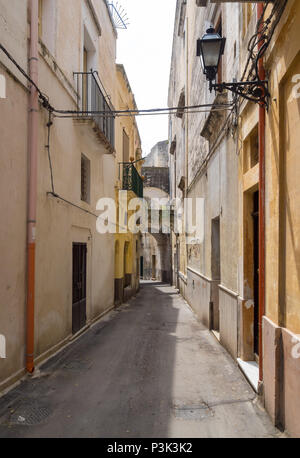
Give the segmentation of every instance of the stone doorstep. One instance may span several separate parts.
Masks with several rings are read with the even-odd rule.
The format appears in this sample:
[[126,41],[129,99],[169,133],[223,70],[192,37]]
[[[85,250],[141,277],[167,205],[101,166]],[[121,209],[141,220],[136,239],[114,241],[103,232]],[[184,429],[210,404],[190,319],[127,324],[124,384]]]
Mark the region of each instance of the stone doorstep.
[[256,393],[258,393],[259,383],[259,365],[254,361],[244,361],[239,358],[237,358],[237,360],[239,367],[249,382]]
[[219,343],[220,341],[220,332],[213,330],[211,330],[212,333],[218,341]]

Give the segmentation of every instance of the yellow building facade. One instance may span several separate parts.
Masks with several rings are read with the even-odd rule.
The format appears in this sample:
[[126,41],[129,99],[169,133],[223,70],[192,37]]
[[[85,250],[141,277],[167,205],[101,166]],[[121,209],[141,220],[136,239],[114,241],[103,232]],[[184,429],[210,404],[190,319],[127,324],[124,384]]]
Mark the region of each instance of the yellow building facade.
[[300,185],[299,181],[300,171],[300,131],[300,5],[298,0],[289,0],[287,4],[265,57],[265,65],[269,81],[271,97],[269,110],[266,117],[266,195],[265,199],[266,209],[266,308],[263,323],[263,352],[265,399],[266,407],[277,425],[281,425],[296,437],[300,437],[300,264]]
[[[300,5],[298,1],[277,1],[277,12],[279,20],[264,57],[264,64],[270,95],[265,125],[265,168],[265,194],[263,198],[265,209],[265,272],[260,281],[264,281],[264,306],[262,324],[256,312],[261,305],[258,296],[259,265],[258,222],[260,217],[258,199],[261,191],[259,152],[259,107],[252,104],[244,104],[240,113],[240,137],[241,147],[239,160],[240,216],[240,242],[239,255],[243,262],[244,300],[241,306],[240,323],[240,356],[243,361],[253,361],[257,353],[255,339],[262,335],[262,370],[261,374],[262,394],[266,408],[275,424],[287,430],[294,437],[300,437],[300,403],[299,399],[300,385],[300,280],[299,272],[300,260],[300,187],[299,183],[300,163],[299,155],[300,141]],[[258,20],[256,6],[247,4],[241,6],[244,26],[241,32],[241,69],[246,64],[248,39],[255,34]],[[271,16],[274,5],[269,5],[265,12],[265,20]]]
[[[119,304],[127,300],[139,290],[140,264],[140,234],[131,233],[128,229],[128,223],[133,214],[132,210],[126,213],[132,199],[143,197],[143,183],[140,174],[142,163],[141,159],[142,157],[141,142],[135,117],[129,115],[117,117],[116,121],[117,125],[116,146],[117,155],[116,162],[117,168],[116,173],[117,177],[115,189],[116,196],[117,218],[117,233],[115,237],[115,304]],[[117,65],[116,69],[117,75],[117,93],[118,109],[122,111],[138,109],[123,65]]]

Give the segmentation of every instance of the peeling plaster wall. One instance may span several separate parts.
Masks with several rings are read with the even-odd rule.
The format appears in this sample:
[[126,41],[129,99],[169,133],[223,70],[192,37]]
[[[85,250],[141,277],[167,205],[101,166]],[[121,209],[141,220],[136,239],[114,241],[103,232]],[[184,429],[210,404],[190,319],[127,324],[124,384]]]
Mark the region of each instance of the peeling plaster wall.
[[[185,279],[180,273],[181,290],[200,318],[209,327],[211,322],[210,303],[217,293],[218,287],[213,286],[212,281],[211,251],[212,243],[212,219],[220,217],[221,269],[220,283],[233,294],[219,293],[221,341],[236,358],[238,351],[238,277],[239,273],[238,226],[239,205],[238,194],[238,159],[235,136],[233,138],[231,129],[222,129],[228,115],[225,111],[212,114],[208,108],[207,112],[184,115],[182,119],[173,116],[170,120],[170,143],[176,139],[176,146],[174,154],[170,156],[171,189],[172,197],[184,198],[184,193],[178,187],[181,177],[185,176],[187,197],[205,199],[205,236],[203,244],[186,246],[184,236],[180,236],[180,256],[179,269],[181,273],[187,272]],[[197,39],[201,37],[210,23],[216,24],[222,12],[223,33],[227,38],[226,55],[223,67],[223,80],[230,80],[238,76],[239,64],[239,27],[232,28],[232,21],[239,25],[239,4],[208,4],[206,8],[197,7],[194,1],[187,0],[185,17],[181,13],[182,2],[178,1],[174,33],[173,52],[171,68],[169,94],[169,106],[175,106],[178,102],[181,91],[185,90],[185,105],[209,104],[215,102],[215,94],[209,92],[207,82],[203,74],[199,58],[195,51]],[[175,239],[173,239],[173,268],[175,263]],[[232,99],[230,94],[227,99],[218,95],[220,102]]]

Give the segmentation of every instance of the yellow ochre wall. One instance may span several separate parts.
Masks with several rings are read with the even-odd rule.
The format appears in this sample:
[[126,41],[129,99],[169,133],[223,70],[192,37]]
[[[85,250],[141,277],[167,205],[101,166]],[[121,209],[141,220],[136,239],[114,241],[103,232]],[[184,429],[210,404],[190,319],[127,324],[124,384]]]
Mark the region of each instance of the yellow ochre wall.
[[[293,94],[296,85],[291,79],[298,74],[300,79],[300,3],[292,0],[288,5],[274,38],[266,59],[266,68],[270,75],[269,79],[271,96],[270,107],[266,122],[266,315],[275,323],[289,328],[294,333],[300,334],[300,185],[299,181],[300,163],[299,151],[300,143],[300,89],[298,89],[298,99]],[[293,37],[292,41],[287,37]]]

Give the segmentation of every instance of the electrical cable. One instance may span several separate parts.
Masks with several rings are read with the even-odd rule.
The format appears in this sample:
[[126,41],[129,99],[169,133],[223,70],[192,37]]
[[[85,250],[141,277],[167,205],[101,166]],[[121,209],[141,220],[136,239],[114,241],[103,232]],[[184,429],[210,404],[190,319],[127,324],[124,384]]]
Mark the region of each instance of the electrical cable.
[[[233,104],[229,104],[227,105],[221,105],[219,109],[217,106],[213,105],[214,108],[209,109],[205,110],[198,110],[184,111],[184,114],[190,114],[205,113],[216,112],[227,111],[232,109]],[[166,115],[171,116],[176,116],[176,113],[162,112],[144,113],[136,114],[135,117],[150,116],[162,116]],[[128,114],[112,115],[106,112],[106,115],[98,115],[100,117],[104,118],[127,117],[132,117],[132,114]],[[54,114],[54,117],[60,119],[74,119],[75,115],[58,115]],[[91,112],[87,117],[94,116],[97,118],[97,113]],[[80,117],[80,113],[76,112],[77,116],[75,117],[79,119],[81,118],[85,118],[82,114]]]
[[0,42],[0,48],[8,58],[17,68],[30,84],[34,86],[38,93],[44,107],[49,111],[55,114],[64,115],[89,115],[87,114],[96,115],[104,115],[115,116],[124,114],[128,115],[132,115],[136,116],[149,113],[161,113],[170,114],[174,111],[179,111],[182,113],[187,110],[197,109],[204,108],[212,107],[216,108],[220,107],[223,108],[232,106],[229,104],[221,104],[217,105],[211,104],[201,104],[192,106],[176,107],[160,108],[137,110],[112,110],[108,112],[106,111],[89,111],[67,110],[60,110],[55,108],[51,105],[49,101],[49,97],[43,93],[26,72],[15,60],[3,45]]
[[54,109],[55,114],[74,115],[86,115],[90,114],[97,115],[105,115],[109,114],[111,116],[116,115],[114,116],[125,114],[137,116],[139,115],[151,113],[161,113],[166,112],[166,114],[170,113],[174,111],[178,111],[181,113],[186,110],[190,110],[195,109],[213,107],[220,107],[229,106],[232,104],[199,104],[199,105],[176,107],[160,108],[133,110],[122,110],[100,111],[95,111],[97,110],[92,111],[64,110],[60,110]]
[[[263,12],[257,23],[256,34],[251,37],[248,46],[249,55],[242,78],[243,81],[247,72],[251,58],[254,62],[250,70],[248,79],[252,75],[254,68],[257,72],[257,61],[263,56],[267,49],[287,3],[287,0],[275,0],[275,3],[271,0],[266,0]],[[79,115],[90,114],[107,116],[107,111],[86,111],[64,110],[58,110],[51,106],[48,96],[43,93],[26,72],[15,60],[4,46],[0,42],[0,49],[17,68],[28,81],[37,91],[44,107],[51,112],[61,115]],[[130,114],[135,116],[139,116],[145,113],[159,113],[166,112],[165,114],[180,110],[182,113],[188,110],[212,107],[217,108],[226,106],[231,107],[223,103],[220,107],[213,104],[202,104],[204,105],[199,105],[184,107],[179,107],[159,108],[144,110],[111,110],[110,115]],[[255,59],[254,49],[263,39],[266,43],[260,49]],[[268,37],[265,35],[273,18],[277,12],[277,16]],[[274,5],[268,18],[264,21],[264,16],[267,9],[271,3]],[[262,28],[260,27],[264,24]]]
[[44,107],[50,111],[54,111],[50,104],[48,96],[43,93],[39,88],[37,85],[30,77],[26,72],[16,61],[2,44],[0,42],[0,49],[7,57],[16,67],[20,72],[37,91]]
[[50,111],[49,112],[49,119],[47,124],[48,132],[48,142],[46,146],[46,148],[48,152],[49,165],[50,169],[51,185],[52,189],[52,193],[55,194],[54,179],[53,174],[53,170],[51,157],[50,142],[51,132],[51,128],[53,124],[52,119],[52,115]]
[[[86,115],[90,114],[95,116],[98,115],[114,117],[121,116],[140,116],[163,115],[173,115],[178,111],[182,114],[202,113],[209,111],[225,111],[231,109],[231,113],[228,116],[221,130],[221,134],[225,129],[233,111],[232,105],[236,105],[237,101],[227,104],[208,104],[180,107],[159,108],[143,110],[112,110],[109,112],[105,111],[83,112],[71,110],[58,110],[51,106],[48,96],[42,92],[38,86],[30,77],[11,55],[5,47],[0,42],[0,49],[15,66],[19,71],[37,91],[43,107],[49,111],[49,119],[47,124],[48,132],[48,143],[46,146],[48,153],[51,181],[52,192],[48,194],[86,213],[98,218],[99,216],[77,205],[55,193],[53,170],[51,156],[50,144],[52,121],[52,115],[58,118],[69,118],[72,116]],[[248,80],[254,69],[258,78],[258,61],[264,54],[268,47],[287,3],[287,0],[283,0],[275,1],[271,14],[267,20],[263,22],[264,14],[272,0],[267,0],[262,15],[257,24],[256,34],[250,39],[248,47],[249,55],[243,75],[242,80],[243,81],[248,70],[251,59],[254,61],[250,70]],[[272,19],[276,12],[279,12],[268,37],[266,34]],[[255,58],[254,50],[261,41],[265,41],[263,45],[259,50]],[[198,110],[201,108],[211,108],[211,110]],[[261,27],[264,22],[264,26]]]
[[[238,101],[232,103],[215,105],[216,104],[208,104],[180,107],[161,108],[141,110],[111,110],[110,112],[104,111],[91,111],[57,110],[50,104],[48,96],[42,92],[38,86],[30,77],[11,55],[5,47],[0,42],[0,49],[27,80],[37,91],[43,107],[49,111],[49,120],[47,125],[48,131],[48,143],[46,147],[48,151],[48,155],[51,179],[51,184],[52,190],[51,195],[81,210],[98,218],[95,214],[67,200],[55,193],[54,181],[50,147],[50,140],[52,121],[52,114],[58,118],[69,118],[73,116],[86,115],[99,115],[113,117],[124,116],[175,115],[174,111],[184,114],[200,113],[210,111],[222,111],[231,110],[231,112],[225,122],[222,130],[225,128],[232,113],[232,108]],[[272,0],[267,0],[262,14],[257,23],[256,34],[252,36],[249,42],[248,47],[249,56],[243,73],[242,80],[243,81],[247,72],[251,59],[253,62],[247,78],[249,81],[254,70],[258,79],[258,62],[263,56],[268,48],[270,43],[287,3],[287,0],[275,0],[272,10],[268,18],[264,21],[264,15]],[[268,35],[266,35],[272,20],[276,13],[278,14]],[[254,50],[261,41],[265,42],[256,55]],[[211,110],[198,110],[201,108],[211,108]]]
[[[244,80],[252,59],[252,65],[248,73],[247,81],[252,79],[250,78],[255,78],[259,80],[258,69],[258,61],[262,58],[269,46],[272,38],[286,6],[288,0],[267,0],[264,7],[262,14],[257,23],[256,32],[250,39],[248,45],[248,50],[249,54],[241,81]],[[273,5],[270,13],[267,19],[264,20],[265,13],[270,5]],[[264,42],[257,53],[255,51],[260,42]],[[252,75],[255,70],[255,76]],[[275,16],[274,22],[272,21]]]
[[[257,23],[256,28],[256,32],[250,39],[248,45],[248,58],[242,76],[241,81],[256,81],[259,83],[260,79],[259,75],[258,66],[259,61],[264,55],[269,47],[270,43],[287,4],[287,0],[266,0],[262,14]],[[240,107],[246,97],[242,98],[239,95],[234,102],[238,106]],[[272,4],[272,9],[266,19],[264,19],[267,10]],[[265,87],[265,95],[269,97],[269,93],[267,87]],[[268,101],[263,102],[268,110]],[[261,45],[257,51],[257,48],[261,42]],[[249,70],[249,65],[252,60],[252,63]]]
[[100,216],[98,215],[97,215],[84,208],[79,206],[64,198],[58,194],[54,192],[48,192],[47,194],[64,202],[71,206],[76,208],[80,210],[97,218]]
[[54,192],[48,192],[47,195],[59,200],[79,210],[96,218],[106,222],[106,223],[113,224],[117,230],[118,227],[122,229],[126,229],[125,226],[124,226],[119,223],[112,222],[107,219],[109,218],[105,218],[90,211],[64,198],[58,194]]
[[[53,124],[52,117],[63,118],[70,118],[74,116],[78,116],[80,112],[67,110],[57,110],[50,104],[48,96],[42,92],[38,86],[30,77],[26,72],[16,61],[2,44],[0,42],[0,49],[16,67],[25,78],[37,91],[43,107],[47,110],[49,114],[47,126],[48,132],[46,150],[47,148],[51,182],[51,191],[46,194],[51,196],[79,210],[96,218],[100,218],[105,221],[108,220],[78,205],[59,195],[55,190],[53,168],[51,154],[51,147],[50,143],[51,139],[51,128]],[[83,114],[100,115],[105,116],[109,115],[114,117],[118,115],[122,116],[153,115],[166,115],[175,114],[174,112],[179,110],[183,114],[187,110],[195,110],[201,108],[213,107],[214,110],[221,109],[230,109],[231,104],[216,105],[212,104],[205,104],[201,105],[197,105],[189,107],[183,107],[163,108],[143,110],[125,110],[113,111],[109,113],[105,112],[81,112]],[[62,116],[58,115],[57,113],[66,115]]]

